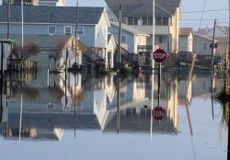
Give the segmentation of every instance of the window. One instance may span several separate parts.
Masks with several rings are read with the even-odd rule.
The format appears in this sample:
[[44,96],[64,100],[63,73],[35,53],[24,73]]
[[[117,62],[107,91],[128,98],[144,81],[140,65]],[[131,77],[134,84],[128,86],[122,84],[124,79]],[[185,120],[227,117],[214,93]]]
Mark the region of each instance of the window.
[[64,29],[64,34],[67,35],[71,35],[72,33],[72,27],[70,26],[65,26]]
[[48,34],[55,34],[56,32],[56,27],[54,26],[49,26],[48,29]]
[[124,35],[122,35],[122,43],[127,43],[127,37]]
[[169,23],[169,18],[167,17],[156,17],[156,25],[161,26],[167,26]]
[[205,52],[208,48],[208,47],[207,43],[203,43],[203,49]]
[[158,37],[158,41],[160,44],[165,43],[166,43],[166,36],[159,35],[161,36]]
[[167,17],[163,17],[163,26],[167,26],[169,23],[167,22],[169,22]]
[[133,21],[134,21],[133,17],[128,17],[128,25],[133,25],[134,24]]
[[138,25],[138,23],[139,17],[134,17],[134,25]]
[[148,17],[148,25],[153,25],[153,17]]
[[79,35],[83,35],[84,33],[84,27],[82,26],[78,26],[77,31],[78,36]]
[[143,25],[148,25],[148,21],[147,17],[143,17],[142,20],[143,18]]
[[156,25],[160,26],[161,24],[161,20],[163,20],[159,17],[156,17]]

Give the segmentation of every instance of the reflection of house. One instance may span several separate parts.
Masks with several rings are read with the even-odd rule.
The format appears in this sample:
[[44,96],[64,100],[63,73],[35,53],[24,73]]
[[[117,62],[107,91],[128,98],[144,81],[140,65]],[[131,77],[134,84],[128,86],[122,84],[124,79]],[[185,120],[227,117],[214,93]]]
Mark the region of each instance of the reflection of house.
[[[155,14],[156,20],[156,45],[159,46],[170,53],[173,52],[178,52],[179,36],[179,31],[180,9],[180,0],[176,0],[172,1],[168,0],[156,0],[156,16]],[[119,8],[121,4],[123,11],[123,21],[124,23],[144,32],[152,36],[152,24],[153,20],[152,16],[153,8],[153,0],[141,0],[143,1],[137,0],[106,0],[108,7],[109,12],[113,12],[110,15],[110,20],[112,21],[116,20],[119,14]],[[152,39],[150,36],[148,40],[148,45],[152,45]]]
[[180,28],[179,43],[179,51],[182,52],[188,52],[192,53],[193,51],[193,33],[192,28]]
[[[122,46],[127,49],[129,53],[138,53],[138,46],[146,46],[147,44],[147,39],[148,35],[147,34],[132,27],[128,25],[124,24],[122,24]],[[111,28],[110,26],[109,30],[114,36],[116,40],[116,42],[118,42],[119,32],[119,24],[116,22],[111,22]]]
[[[130,79],[124,82],[121,79],[120,86],[120,96],[121,104],[118,112],[117,107],[117,92],[113,77],[101,78],[103,85],[96,85],[95,83],[101,83],[101,81],[94,81],[94,87],[84,90],[82,97],[76,106],[70,110],[63,109],[63,104],[61,103],[61,99],[65,94],[63,90],[67,89],[70,95],[79,91],[83,87],[84,82],[81,82],[81,75],[73,76],[67,79],[67,87],[59,89],[54,87],[47,88],[44,86],[38,86],[35,84],[38,94],[31,100],[26,100],[26,94],[24,90],[23,95],[23,110],[20,117],[20,95],[15,93],[14,97],[10,98],[8,104],[9,104],[6,121],[7,125],[5,126],[3,134],[6,138],[19,136],[19,120],[21,117],[22,123],[21,138],[29,138],[33,140],[50,139],[60,140],[63,134],[63,130],[68,129],[74,129],[78,130],[93,129],[101,130],[105,132],[114,132],[118,130],[121,132],[137,132],[148,133],[150,129],[151,111],[150,107],[151,101],[147,95],[149,88],[145,85],[146,81],[142,79],[138,80],[134,79]],[[176,134],[178,130],[177,96],[178,84],[174,81],[169,81],[162,89],[162,93],[161,104],[166,108],[166,116],[160,123],[153,119],[153,130],[157,133],[171,133]],[[29,82],[30,86],[33,86],[33,82]],[[154,103],[154,107],[157,103],[155,98]],[[37,77],[41,79],[43,77]]]
[[7,59],[11,53],[11,41],[7,40],[1,40],[0,38],[0,66],[2,66],[1,61],[2,63],[1,59],[3,59],[3,70],[7,70]]

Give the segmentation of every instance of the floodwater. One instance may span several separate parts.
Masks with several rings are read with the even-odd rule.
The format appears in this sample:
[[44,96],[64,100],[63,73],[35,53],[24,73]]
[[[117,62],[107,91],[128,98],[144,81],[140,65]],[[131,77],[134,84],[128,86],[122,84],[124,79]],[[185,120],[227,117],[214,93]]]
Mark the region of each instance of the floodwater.
[[[163,73],[160,84],[159,100],[158,97],[158,77],[150,75],[141,75],[129,77],[119,77],[115,75],[107,76],[94,76],[68,73],[54,74],[42,70],[36,73],[25,73],[21,76],[16,74],[8,75],[4,83],[5,87],[3,97],[3,108],[0,138],[0,159],[5,160],[21,160],[25,159],[42,160],[74,160],[72,159],[97,160],[105,159],[112,160],[220,160],[227,160],[227,152],[228,128],[224,119],[223,107],[220,103],[212,100],[210,97],[220,90],[222,82],[220,79],[216,78],[211,79],[210,75],[204,72],[191,74],[187,73]],[[160,114],[153,114],[157,105],[164,111]],[[153,88],[154,92],[150,92]]]

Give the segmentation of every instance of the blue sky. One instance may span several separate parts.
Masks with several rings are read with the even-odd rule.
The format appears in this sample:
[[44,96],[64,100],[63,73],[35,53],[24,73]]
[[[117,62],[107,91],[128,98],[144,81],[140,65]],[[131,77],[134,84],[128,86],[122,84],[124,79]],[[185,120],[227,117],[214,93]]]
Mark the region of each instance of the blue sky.
[[[228,12],[226,9],[228,9],[228,0],[206,0],[206,5],[205,6],[205,10],[214,10],[225,9],[225,10],[220,11],[204,12],[203,15],[203,20],[201,24],[202,27],[209,26],[209,27],[213,25],[214,18],[217,18],[217,24],[224,25],[228,25]],[[196,13],[183,13],[183,12],[194,11],[201,11],[203,7],[202,2],[205,1],[205,0],[182,0],[181,9],[182,11],[181,25],[184,26],[194,27],[195,28],[199,28],[200,24],[201,14],[200,12]],[[81,6],[105,6],[105,4],[104,0],[79,0],[80,7]],[[76,4],[76,0],[66,0],[67,4],[70,5],[74,5]]]
[[[214,17],[215,18],[217,18],[217,24],[222,25],[228,26],[228,11],[225,9],[228,9],[228,0],[207,0],[206,1],[205,10],[219,10],[224,9],[226,10],[211,12],[207,12],[203,13],[203,20],[201,24],[201,27],[209,26],[210,28],[213,24]],[[201,2],[205,1],[205,0],[181,0],[182,2],[181,6],[182,14],[181,22],[181,26],[186,26],[190,27],[199,28],[200,24],[201,14],[200,12],[196,13],[185,13],[183,12],[194,11],[201,11],[203,7]],[[80,6],[104,6],[106,5],[104,1],[105,0],[79,0]],[[67,5],[74,5],[76,4],[76,0],[66,0]]]

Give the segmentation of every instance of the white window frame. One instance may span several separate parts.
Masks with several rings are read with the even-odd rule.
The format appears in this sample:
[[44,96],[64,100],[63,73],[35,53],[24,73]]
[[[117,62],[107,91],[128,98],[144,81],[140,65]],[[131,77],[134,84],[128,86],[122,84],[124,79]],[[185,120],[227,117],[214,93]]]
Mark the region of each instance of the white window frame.
[[[48,34],[56,34],[56,26],[48,26]],[[50,30],[51,27],[55,28],[54,29],[54,33],[51,33]]]
[[[72,26],[64,26],[64,35],[72,35]],[[70,33],[67,34],[66,29],[69,28],[70,28]]]
[[[77,29],[77,35],[84,35],[84,27],[82,26],[78,26]],[[81,31],[83,33],[78,32]],[[78,29],[82,28],[81,29],[81,30]]]

